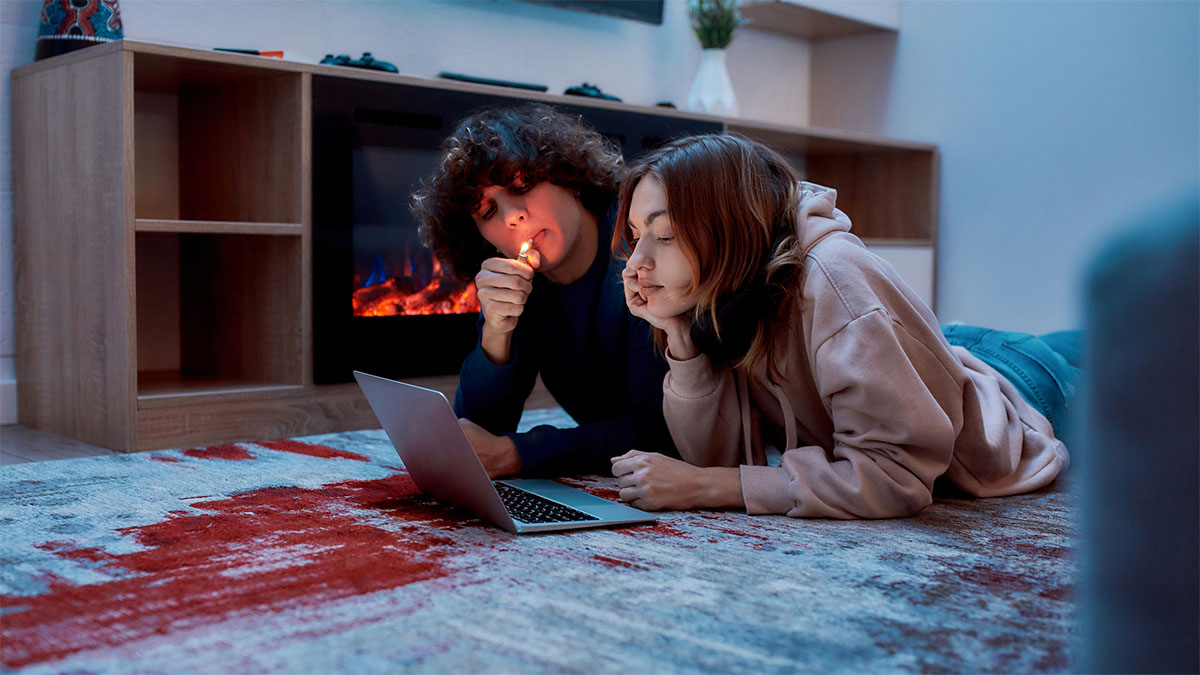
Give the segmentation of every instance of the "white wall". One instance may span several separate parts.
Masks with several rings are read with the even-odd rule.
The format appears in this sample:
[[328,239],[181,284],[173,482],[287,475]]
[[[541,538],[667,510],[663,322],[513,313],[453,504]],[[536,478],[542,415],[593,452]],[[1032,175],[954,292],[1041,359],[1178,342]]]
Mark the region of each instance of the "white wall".
[[940,2],[922,0],[902,2],[899,35],[870,35],[814,44],[812,54],[810,119],[811,123],[936,143],[941,150],[940,238],[938,292],[940,318],[1038,332],[1081,326],[1080,280],[1099,243],[1161,200],[1177,197],[1200,183],[1200,4],[1191,0],[1172,2]]
[[[699,45],[689,26],[683,0],[667,0],[662,26],[510,0],[351,1],[209,0],[188,3],[177,0],[122,0],[120,4],[126,38],[209,48],[217,46],[285,50],[289,58],[317,62],[327,53],[347,53],[356,58],[364,50],[395,64],[403,74],[431,77],[442,71],[545,84],[555,93],[586,80],[631,103],[651,105],[668,99],[682,106],[699,61]],[[10,69],[33,61],[41,0],[0,0],[0,72],[4,73],[0,104],[4,118],[0,139],[0,335],[0,423],[13,423],[16,417],[14,376],[10,108]],[[795,124],[807,123],[809,45],[804,41],[743,29],[734,39],[727,58],[743,117]]]

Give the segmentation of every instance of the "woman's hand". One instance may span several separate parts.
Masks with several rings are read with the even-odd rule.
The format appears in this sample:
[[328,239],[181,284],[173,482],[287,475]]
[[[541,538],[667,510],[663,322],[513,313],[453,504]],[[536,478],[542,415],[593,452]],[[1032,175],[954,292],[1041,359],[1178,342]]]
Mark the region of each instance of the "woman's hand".
[[533,274],[541,262],[537,251],[530,251],[528,264],[514,259],[498,257],[485,260],[475,278],[475,283],[484,321],[480,343],[491,362],[498,364],[508,363],[510,355],[512,334],[524,309],[532,288]]
[[740,471],[737,467],[698,467],[661,454],[631,450],[623,455],[611,459],[613,473],[618,479],[620,498],[637,508],[650,511],[706,508],[745,507],[741,492]]
[[652,326],[665,332],[668,340],[668,349],[672,357],[678,360],[687,360],[698,355],[699,351],[693,346],[690,335],[691,319],[687,313],[666,317],[661,317],[650,313],[646,299],[641,295],[636,272],[626,267],[622,272],[623,285],[627,307],[632,315],[645,320]]
[[495,478],[519,473],[522,468],[521,460],[514,443],[510,437],[504,435],[496,436],[468,419],[459,418],[458,422],[490,477]]

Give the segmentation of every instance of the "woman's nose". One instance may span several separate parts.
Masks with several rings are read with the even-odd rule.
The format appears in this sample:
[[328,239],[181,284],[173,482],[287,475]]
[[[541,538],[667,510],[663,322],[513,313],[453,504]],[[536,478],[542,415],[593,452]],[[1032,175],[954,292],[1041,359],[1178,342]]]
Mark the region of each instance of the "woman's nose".
[[643,251],[639,241],[633,250],[626,262],[626,269],[635,273],[638,269],[650,267],[650,261]]

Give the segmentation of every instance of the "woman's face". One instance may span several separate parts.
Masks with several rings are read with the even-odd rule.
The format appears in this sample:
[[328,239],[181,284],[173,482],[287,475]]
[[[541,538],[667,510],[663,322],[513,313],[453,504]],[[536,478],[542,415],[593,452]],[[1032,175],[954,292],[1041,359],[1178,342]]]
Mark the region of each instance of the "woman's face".
[[633,236],[633,251],[626,263],[626,276],[636,275],[639,295],[646,301],[646,310],[650,315],[660,318],[669,318],[691,311],[697,304],[696,293],[691,292],[694,280],[692,268],[680,245],[674,236],[673,227],[667,208],[667,195],[661,181],[653,175],[647,175],[640,179],[631,196],[628,224]]
[[518,176],[507,186],[492,185],[483,188],[481,200],[472,217],[481,235],[505,256],[516,258],[523,242],[532,240],[531,248],[537,251],[540,261],[538,270],[551,277],[557,272],[570,275],[578,269],[579,276],[588,269],[595,255],[594,245],[588,252],[582,244],[590,238],[580,236],[581,230],[592,225],[587,221],[594,220],[571,191],[547,181],[531,185]]

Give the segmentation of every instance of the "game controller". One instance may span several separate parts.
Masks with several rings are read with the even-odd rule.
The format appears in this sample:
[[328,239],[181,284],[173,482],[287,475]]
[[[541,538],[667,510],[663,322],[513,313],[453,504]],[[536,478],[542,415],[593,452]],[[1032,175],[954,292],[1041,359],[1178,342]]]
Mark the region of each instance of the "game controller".
[[598,87],[585,82],[582,85],[570,87],[565,90],[564,94],[597,98],[614,101],[622,101],[618,97],[605,93]]
[[353,60],[347,55],[343,54],[335,56],[331,54],[327,54],[320,62],[322,64],[343,66],[376,70],[393,73],[398,73],[397,68],[391,63],[374,59],[370,52],[364,52],[360,59]]

